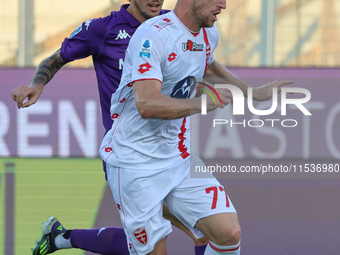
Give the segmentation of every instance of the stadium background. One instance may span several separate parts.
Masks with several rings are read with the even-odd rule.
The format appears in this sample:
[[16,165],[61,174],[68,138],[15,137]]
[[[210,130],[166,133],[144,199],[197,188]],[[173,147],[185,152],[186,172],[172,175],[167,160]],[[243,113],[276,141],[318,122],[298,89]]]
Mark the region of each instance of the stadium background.
[[[108,225],[121,226],[105,181],[97,151],[103,133],[95,83],[95,77],[90,58],[72,63],[63,68],[45,90],[39,102],[32,107],[18,111],[9,94],[17,85],[29,83],[38,63],[59,48],[62,40],[66,37],[82,22],[90,18],[107,15],[111,10],[117,10],[122,2],[115,1],[53,0],[0,0],[0,86],[0,255],[27,254],[40,234],[39,225],[50,215],[57,217],[68,228],[88,228]],[[259,160],[273,164],[289,164],[320,163],[337,164],[340,157],[340,140],[336,132],[340,127],[338,93],[340,59],[339,0],[228,0],[226,9],[216,24],[220,32],[220,43],[215,55],[217,59],[251,84],[257,85],[275,78],[288,78],[294,80],[297,87],[305,87],[311,91],[312,99],[309,106],[313,114],[311,119],[304,118],[293,110],[291,117],[299,119],[299,128],[293,130],[275,129],[276,135],[270,132],[258,133],[239,130],[240,138],[229,140],[233,146],[222,146],[213,140],[206,139],[199,145],[203,155],[209,163],[213,158],[219,160],[227,158],[233,164],[257,164]],[[339,254],[340,246],[336,240],[339,236],[339,195],[338,175],[287,176],[246,176],[227,178],[225,174],[218,174],[239,211],[243,233],[242,254]],[[192,254],[192,242],[175,229],[173,234],[169,236],[169,254]],[[85,254],[81,251],[72,250],[58,252],[65,254]],[[165,8],[172,9],[175,1],[165,1]],[[199,130],[203,136],[208,138],[209,128]]]

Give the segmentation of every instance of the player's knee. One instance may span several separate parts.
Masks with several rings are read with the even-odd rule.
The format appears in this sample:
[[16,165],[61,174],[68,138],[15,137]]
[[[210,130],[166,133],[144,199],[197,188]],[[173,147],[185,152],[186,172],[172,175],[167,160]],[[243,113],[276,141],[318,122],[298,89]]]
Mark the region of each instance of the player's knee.
[[220,231],[219,229],[219,233],[215,238],[215,240],[212,240],[215,244],[223,246],[227,246],[234,245],[238,244],[240,242],[241,234],[241,228],[239,224],[236,224],[232,226],[221,227]]

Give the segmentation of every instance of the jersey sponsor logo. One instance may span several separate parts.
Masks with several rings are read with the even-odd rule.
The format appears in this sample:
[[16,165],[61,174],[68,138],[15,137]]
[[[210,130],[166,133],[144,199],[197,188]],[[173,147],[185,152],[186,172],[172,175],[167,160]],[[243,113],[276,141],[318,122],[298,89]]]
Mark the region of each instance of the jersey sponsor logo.
[[90,19],[86,21],[85,24],[85,25],[87,32],[90,24],[93,20],[94,19]]
[[139,56],[142,57],[150,58],[151,57],[151,53],[152,49],[153,40],[147,39],[142,39],[142,42]]
[[194,89],[197,82],[196,81],[195,77],[192,76],[188,76],[177,83],[173,89],[173,90],[170,96],[176,98],[189,98],[191,94]]
[[194,42],[193,42],[190,40],[189,39],[186,43],[182,43],[182,48],[184,52],[188,50],[191,51],[203,51],[204,45],[202,44],[198,44]]
[[71,38],[72,38],[82,30],[82,23],[78,28],[73,31],[70,37]]
[[143,63],[145,64],[141,64],[139,67],[138,71],[142,74],[148,71],[150,71],[150,69],[152,66],[148,63]]
[[146,245],[148,240],[147,239],[147,235],[145,227],[141,228],[135,229],[133,233],[135,237],[141,244]]
[[173,52],[173,53],[170,54],[168,58],[168,61],[171,62],[175,60],[177,56],[177,54]]
[[130,38],[132,37],[124,30],[119,30],[119,32],[116,38],[114,39],[116,40],[121,39],[125,39],[129,37]]

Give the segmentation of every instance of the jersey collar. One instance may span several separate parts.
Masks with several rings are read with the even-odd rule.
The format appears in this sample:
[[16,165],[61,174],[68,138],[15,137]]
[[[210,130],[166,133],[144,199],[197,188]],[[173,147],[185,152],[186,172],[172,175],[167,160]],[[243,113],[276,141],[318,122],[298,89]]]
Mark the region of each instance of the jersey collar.
[[197,37],[200,33],[202,31],[202,27],[200,30],[201,31],[195,32],[194,32],[191,30],[186,26],[182,23],[182,22],[177,16],[173,10],[171,12],[173,15],[178,21],[181,26],[182,26],[195,37]]
[[129,23],[132,27],[136,27],[140,25],[141,23],[127,11],[127,9],[129,6],[129,4],[124,4],[123,6],[122,4],[120,11],[121,13]]

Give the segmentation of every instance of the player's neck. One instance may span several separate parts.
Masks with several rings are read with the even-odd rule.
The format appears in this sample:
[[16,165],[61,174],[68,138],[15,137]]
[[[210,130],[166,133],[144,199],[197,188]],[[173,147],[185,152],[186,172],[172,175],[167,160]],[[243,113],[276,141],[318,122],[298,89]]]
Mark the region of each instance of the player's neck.
[[199,32],[201,28],[195,21],[191,12],[191,9],[186,6],[183,6],[180,1],[178,1],[174,9],[174,12],[183,25],[187,27],[187,29],[195,33]]
[[131,3],[130,5],[126,10],[136,19],[141,23],[142,23],[147,20],[137,9],[136,7],[132,7]]

